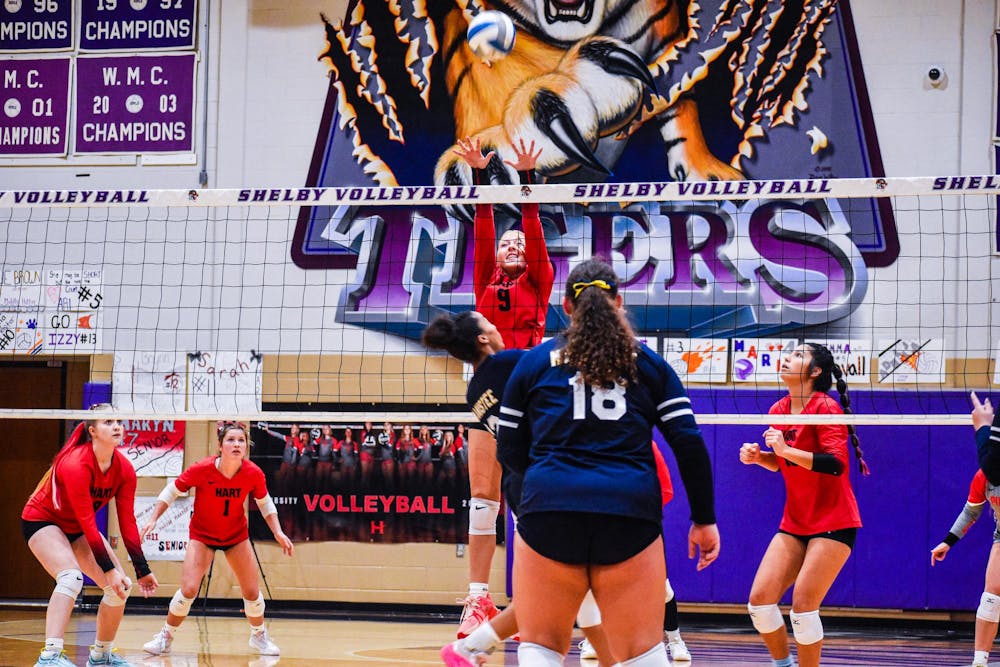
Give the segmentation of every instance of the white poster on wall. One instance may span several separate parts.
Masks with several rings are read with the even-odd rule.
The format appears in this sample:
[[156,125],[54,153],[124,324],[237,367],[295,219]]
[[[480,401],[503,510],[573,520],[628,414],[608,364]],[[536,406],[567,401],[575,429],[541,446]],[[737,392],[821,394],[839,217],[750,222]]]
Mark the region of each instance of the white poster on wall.
[[871,383],[871,375],[873,351],[871,341],[856,339],[808,339],[806,343],[816,343],[826,346],[832,353],[836,364],[840,366],[848,383],[853,379],[857,382]]
[[181,413],[185,408],[186,355],[180,352],[120,351],[115,354],[112,377],[113,387],[113,403],[117,409],[125,411]]
[[723,339],[663,338],[663,356],[683,382],[712,382],[724,383],[727,377],[729,340]]
[[945,379],[945,362],[944,339],[938,338],[920,339],[914,338],[878,340],[878,383],[891,384],[943,383]]
[[798,339],[756,338],[732,338],[731,367],[732,379],[733,383],[755,382],[779,382],[778,371],[782,355],[795,348],[798,344]]
[[95,267],[76,270],[41,269],[36,266],[0,271],[0,351],[17,355],[54,354],[92,354],[100,348],[100,324],[103,300],[103,270]]
[[[181,497],[174,501],[159,519],[155,528],[146,535],[142,543],[142,549],[147,561],[183,561],[189,537],[189,527],[194,501],[192,497]],[[140,529],[153,517],[157,496],[136,496],[134,508],[137,524]]]
[[132,463],[138,477],[176,477],[182,472],[186,425],[184,421],[169,419],[130,420],[126,418],[123,422],[125,436],[118,450]]
[[200,352],[190,356],[188,392],[189,396],[188,406],[191,411],[233,416],[259,413],[261,409],[262,381],[262,356],[253,350],[239,351]]

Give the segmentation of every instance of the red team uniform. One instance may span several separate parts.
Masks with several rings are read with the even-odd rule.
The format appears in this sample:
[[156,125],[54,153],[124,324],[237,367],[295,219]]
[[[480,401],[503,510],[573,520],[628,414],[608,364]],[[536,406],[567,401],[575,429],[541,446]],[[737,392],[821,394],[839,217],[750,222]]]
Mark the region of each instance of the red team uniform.
[[150,571],[142,551],[134,513],[134,502],[136,487],[136,474],[132,465],[119,450],[114,452],[108,472],[101,472],[92,446],[87,444],[73,446],[55,463],[53,468],[29,499],[21,515],[24,521],[51,523],[57,526],[71,538],[84,534],[97,563],[105,573],[114,569],[114,562],[107,550],[96,522],[95,513],[109,503],[114,497],[123,541],[139,578],[146,576]]
[[476,204],[474,229],[474,286],[476,310],[497,327],[507,349],[527,349],[540,343],[544,334],[548,303],[554,280],[554,274],[547,250],[539,213],[539,204],[526,202],[522,206],[522,227],[525,237],[526,270],[516,278],[510,278],[496,262],[497,243],[492,205]]
[[186,469],[173,483],[180,492],[186,492],[193,487],[197,489],[190,526],[190,537],[210,546],[228,548],[248,539],[248,525],[243,506],[249,496],[262,500],[267,494],[265,475],[258,465],[248,460],[244,460],[239,470],[232,478],[228,478],[216,468],[216,457],[208,457]]
[[[773,427],[782,431],[787,444],[799,450],[833,455],[841,462],[843,472],[838,475],[819,473],[796,465],[784,458],[778,461],[780,471],[784,479],[786,491],[784,514],[778,530],[799,536],[805,536],[851,528],[858,528],[862,525],[858,506],[852,489],[848,472],[849,468],[848,435],[846,426],[842,424],[827,424],[793,425],[776,423]],[[801,414],[843,414],[843,410],[837,401],[826,393],[815,392],[804,408]],[[785,396],[771,407],[769,413],[773,415],[790,415],[791,396]]]

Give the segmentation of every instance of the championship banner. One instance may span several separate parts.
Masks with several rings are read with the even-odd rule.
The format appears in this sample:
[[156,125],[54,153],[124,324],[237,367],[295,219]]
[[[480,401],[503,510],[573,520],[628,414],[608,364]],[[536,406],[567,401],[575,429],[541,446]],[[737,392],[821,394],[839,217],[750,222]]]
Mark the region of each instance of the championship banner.
[[197,10],[197,0],[171,0],[167,2],[159,0],[120,0],[114,3],[103,0],[83,0],[81,18],[80,51],[143,50],[193,49],[195,45],[195,34]]
[[138,477],[176,477],[182,472],[185,440],[185,422],[172,420],[123,420],[125,435],[122,444],[118,448],[132,464]]
[[[295,435],[291,424],[275,425],[260,423],[251,429],[251,459],[265,471],[268,488],[277,508],[283,530],[294,541],[349,541],[391,543],[418,542],[467,543],[469,486],[464,428],[451,425],[414,425],[367,428],[363,425],[325,424],[300,424]],[[252,502],[250,518],[251,538],[273,541],[272,533]]]
[[74,39],[72,30],[76,0],[5,0],[0,6],[0,52],[32,52],[66,50],[73,48]]
[[0,123],[0,157],[33,155],[38,156],[66,155],[67,150],[69,90],[71,60],[67,58],[51,58],[47,59],[13,60],[0,60],[0,102],[3,108],[3,119]]
[[82,57],[77,58],[76,89],[75,153],[124,153],[191,152],[194,145],[193,126],[195,54],[182,55]]
[[100,349],[100,329],[99,325],[103,299],[102,290],[103,270],[98,268],[69,271],[25,267],[15,270],[3,271],[0,275],[0,353],[11,353],[16,355],[57,354],[92,354]]
[[[142,543],[143,554],[148,561],[183,561],[189,537],[190,519],[193,513],[194,497],[180,497],[171,504],[160,518],[154,530],[147,534]],[[137,524],[140,529],[149,521],[153,514],[157,500],[157,496],[136,496],[134,507]]]

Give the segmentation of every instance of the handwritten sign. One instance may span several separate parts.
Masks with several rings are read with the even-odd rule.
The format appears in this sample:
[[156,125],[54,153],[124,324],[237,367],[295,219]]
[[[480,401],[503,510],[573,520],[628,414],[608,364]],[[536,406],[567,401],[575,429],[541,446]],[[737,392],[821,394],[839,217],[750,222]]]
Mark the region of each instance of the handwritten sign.
[[235,415],[260,412],[262,391],[262,357],[251,350],[246,352],[230,351],[202,352],[191,361],[189,369],[189,409],[193,411]]
[[72,48],[74,42],[72,29],[75,0],[4,0],[0,5],[0,52],[32,51],[30,52],[65,50]]
[[[143,554],[148,561],[183,561],[189,537],[190,518],[193,513],[193,497],[181,497],[174,501],[159,519],[154,530],[148,533],[142,543]],[[138,527],[143,527],[152,517],[158,497],[136,496],[134,509]]]
[[153,476],[158,477],[177,476],[182,472],[185,440],[185,421],[165,420],[124,420],[123,425],[125,432],[125,438],[119,449],[132,464],[136,471],[137,476]]
[[75,153],[88,153],[189,152],[193,150],[194,54],[181,55],[77,57]]
[[748,338],[733,338],[732,343],[731,370],[733,383],[760,382],[779,382],[778,370],[780,366],[782,354],[794,349],[799,342],[794,339]]
[[24,60],[0,60],[0,103],[2,107],[0,118],[0,156],[49,155],[65,155],[67,151],[68,113],[70,82],[70,58],[51,58]]
[[91,354],[100,349],[100,319],[103,301],[102,288],[102,269],[65,270],[48,270],[35,267],[23,267],[0,272],[0,353],[25,354],[32,355],[45,352],[64,354]]
[[841,368],[848,383],[852,380],[858,382],[871,383],[871,377],[873,351],[871,342],[866,340],[850,339],[813,339],[805,342],[810,343],[816,343],[826,346],[831,352],[834,358],[834,362]]
[[722,339],[664,338],[663,343],[663,356],[683,382],[725,382],[727,377],[729,340]]
[[115,354],[112,376],[113,388],[112,401],[116,408],[125,411],[178,413],[185,409],[186,355],[172,351],[159,352],[149,351],[120,351]]
[[916,384],[921,383],[943,383],[945,370],[944,340],[939,338],[918,339],[909,338],[905,339],[886,339],[878,341],[878,383]]

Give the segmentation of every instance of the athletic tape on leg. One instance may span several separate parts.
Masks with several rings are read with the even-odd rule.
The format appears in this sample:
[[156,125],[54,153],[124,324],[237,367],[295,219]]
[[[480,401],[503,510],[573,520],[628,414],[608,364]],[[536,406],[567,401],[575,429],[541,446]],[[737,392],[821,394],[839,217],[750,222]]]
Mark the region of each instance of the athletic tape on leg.
[[265,602],[262,594],[259,592],[258,599],[251,601],[243,598],[245,615],[249,618],[256,618],[264,616],[265,606]]
[[470,499],[469,509],[469,535],[496,535],[496,525],[500,504],[496,501],[474,497]]
[[816,643],[822,640],[824,636],[823,626],[820,619],[819,610],[798,613],[793,610],[790,615],[794,637],[797,643],[803,645],[808,645]]
[[602,619],[601,614],[591,590],[588,591],[580,606],[577,617],[577,625],[581,628],[588,628],[602,624]]
[[563,656],[559,653],[553,650],[540,645],[528,642],[521,642],[518,647],[518,664],[522,667],[562,667],[563,663]]
[[983,592],[980,603],[976,613],[976,617],[991,622],[1000,622],[1000,596],[987,592]]
[[748,604],[748,610],[753,624],[756,630],[762,634],[767,634],[775,631],[784,626],[784,621],[777,604],[763,605],[757,606]]
[[78,597],[83,587],[83,579],[82,572],[78,569],[67,569],[59,572],[55,578],[55,582],[54,592],[64,595],[74,600]]
[[169,607],[169,612],[176,617],[186,617],[188,614],[195,598],[185,598],[179,588],[172,597]]

